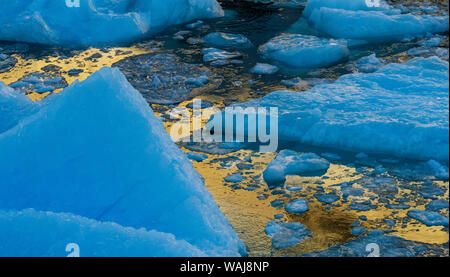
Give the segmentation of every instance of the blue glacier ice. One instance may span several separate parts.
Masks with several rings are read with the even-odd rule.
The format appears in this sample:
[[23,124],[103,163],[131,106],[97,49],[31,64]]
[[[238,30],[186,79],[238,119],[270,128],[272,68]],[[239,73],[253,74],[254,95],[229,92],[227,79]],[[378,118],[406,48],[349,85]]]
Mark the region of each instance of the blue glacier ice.
[[67,1],[41,0],[0,0],[0,40],[29,42],[74,47],[99,46],[130,42],[136,40],[144,38],[161,31],[170,25],[186,23],[201,18],[210,18],[223,16],[224,12],[216,0],[198,0],[194,1],[176,0],[153,1],[143,0],[79,0],[79,7],[66,5]]
[[148,231],[142,228],[138,229],[123,226],[110,222],[102,222],[66,213],[41,212],[30,209],[20,211],[0,211],[0,257],[64,257],[70,254],[70,251],[66,251],[68,245],[75,243],[79,248],[79,257],[144,257],[148,256],[159,257],[174,257],[207,256],[203,251],[183,240],[178,240],[172,234],[155,231]]
[[449,27],[448,16],[415,15],[411,14],[402,14],[400,10],[391,7],[382,0],[379,6],[375,5],[367,5],[366,0],[348,0],[344,1],[334,0],[309,0],[305,9],[303,15],[318,31],[328,36],[345,39],[361,40],[371,42],[400,41],[406,38],[422,37],[429,33],[442,33],[447,32]]
[[[30,208],[40,211],[51,211],[57,213],[69,213],[103,222],[114,222],[125,227],[142,228],[171,234],[178,240],[185,240],[207,255],[234,256],[245,254],[244,246],[206,189],[202,178],[194,169],[186,154],[176,146],[141,94],[130,85],[122,73],[116,68],[102,68],[82,83],[76,82],[62,92],[46,98],[39,110],[26,118],[22,118],[19,123],[0,135],[0,210],[20,210]],[[16,105],[22,105],[20,97]],[[13,92],[6,88],[7,93]]]
[[275,91],[260,99],[253,100],[237,105],[243,107],[278,107],[278,127],[280,140],[357,152],[381,153],[393,156],[425,160],[431,159],[448,163],[449,157],[449,63],[436,57],[429,58],[415,58],[403,64],[389,64],[374,73],[365,74],[359,73],[344,75],[333,83],[317,85],[311,89],[300,93],[293,91]]

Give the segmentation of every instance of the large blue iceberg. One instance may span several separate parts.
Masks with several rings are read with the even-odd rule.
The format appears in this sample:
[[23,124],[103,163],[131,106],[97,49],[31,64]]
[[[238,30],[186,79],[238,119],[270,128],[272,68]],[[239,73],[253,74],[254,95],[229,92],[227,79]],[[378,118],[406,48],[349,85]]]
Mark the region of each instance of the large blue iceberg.
[[194,1],[178,0],[166,0],[162,1],[146,0],[126,0],[122,1],[110,0],[82,0],[78,1],[68,0],[0,0],[0,40],[17,41],[76,47],[93,46],[101,46],[120,43],[125,43],[143,38],[161,31],[168,26],[185,23],[200,18],[210,18],[223,16],[224,12],[216,0],[198,0]]
[[[119,69],[103,68],[81,83],[76,82],[59,94],[51,95],[27,118],[9,120],[9,129],[0,134],[0,210],[20,210],[32,208],[38,211],[50,211],[56,213],[69,213],[102,222],[113,222],[125,227],[142,228],[170,234],[177,240],[184,240],[206,255],[217,256],[237,256],[246,253],[243,245],[205,187],[202,178],[194,169],[188,158],[174,143],[165,130],[161,121],[155,116],[145,100],[128,82]],[[10,237],[8,245],[21,244],[23,239],[19,235]],[[0,95],[13,93],[10,88],[0,85]],[[51,224],[46,222],[46,216],[42,216],[44,228],[50,228]],[[60,228],[57,219],[53,219],[55,229]],[[150,256],[160,252],[137,253]],[[42,255],[50,253],[43,250]],[[130,256],[134,253],[124,252]],[[80,219],[69,219],[74,222]],[[105,251],[100,254],[109,255]]]

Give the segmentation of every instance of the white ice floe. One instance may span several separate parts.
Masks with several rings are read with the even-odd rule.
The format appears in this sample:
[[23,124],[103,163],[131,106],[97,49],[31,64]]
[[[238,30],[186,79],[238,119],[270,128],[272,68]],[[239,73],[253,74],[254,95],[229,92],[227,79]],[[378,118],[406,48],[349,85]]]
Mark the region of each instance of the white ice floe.
[[81,0],[79,7],[70,7],[66,5],[66,1],[55,1],[43,0],[21,1],[0,0],[0,40],[18,41],[69,46],[98,46],[128,42],[146,37],[161,31],[170,25],[182,24],[201,18],[209,18],[223,16],[224,12],[216,0],[200,0],[196,1],[174,0],[157,1],[137,0],[118,1],[114,0]]
[[[207,255],[234,256],[246,253],[243,245],[205,187],[203,180],[187,157],[174,143],[141,94],[130,85],[122,73],[117,69],[103,68],[81,83],[76,82],[62,92],[47,98],[38,112],[26,118],[21,118],[19,124],[0,134],[0,210],[20,210],[30,208],[58,213],[69,213],[103,222],[114,222],[120,225],[172,234],[178,240],[185,240]],[[10,237],[9,239],[20,245],[20,237]],[[159,253],[151,251],[145,254],[150,256]],[[16,106],[20,104],[24,100],[18,99]]]
[[272,60],[291,67],[298,68],[316,68],[329,66],[345,60],[349,55],[349,51],[345,42],[335,40],[326,38],[321,38],[313,36],[297,34],[284,34],[274,38],[259,48],[259,52],[267,59]]

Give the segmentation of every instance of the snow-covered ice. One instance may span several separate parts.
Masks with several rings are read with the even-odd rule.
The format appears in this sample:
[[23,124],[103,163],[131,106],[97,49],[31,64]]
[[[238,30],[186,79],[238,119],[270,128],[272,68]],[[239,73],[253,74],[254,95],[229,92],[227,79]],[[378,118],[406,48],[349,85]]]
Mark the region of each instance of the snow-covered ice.
[[366,74],[356,73],[342,76],[333,83],[314,86],[311,90],[300,93],[292,91],[279,91],[273,92],[260,99],[250,101],[236,105],[243,107],[277,107],[279,111],[278,119],[279,139],[281,140],[351,151],[355,152],[380,153],[401,157],[449,162],[449,63],[436,57],[429,58],[416,58],[402,64],[389,64],[374,73]]
[[316,68],[329,66],[345,60],[350,55],[346,43],[331,39],[299,34],[284,34],[274,38],[265,44],[259,47],[258,51],[262,54],[264,58],[275,61],[281,64],[296,68]]
[[[243,245],[205,187],[202,178],[195,170],[186,155],[175,144],[140,93],[132,87],[118,69],[103,68],[81,83],[76,82],[62,92],[46,98],[38,112],[26,118],[21,118],[20,123],[0,135],[0,210],[33,208],[39,211],[51,211],[57,213],[70,213],[103,222],[108,221],[136,229],[143,228],[171,234],[178,240],[185,240],[207,255],[234,256],[246,253]],[[28,104],[20,97],[14,106]],[[24,174],[24,165],[30,165]],[[13,92],[6,88],[7,95]]]
[[223,16],[224,12],[216,0],[199,0],[195,1],[175,0],[156,1],[138,0],[127,0],[123,1],[109,0],[84,0],[80,2],[80,7],[66,7],[66,1],[51,1],[45,0],[19,1],[1,0],[0,19],[0,40],[18,41],[75,47],[80,46],[100,46],[128,42],[144,38],[161,31],[170,25],[175,25],[189,22],[201,18],[211,18]]
[[271,187],[282,185],[285,181],[287,175],[300,175],[306,173],[311,173],[321,171],[325,171],[329,168],[330,164],[328,161],[313,153],[298,153],[294,151],[290,150],[281,150],[276,157],[268,166],[263,173],[263,177],[267,184]]

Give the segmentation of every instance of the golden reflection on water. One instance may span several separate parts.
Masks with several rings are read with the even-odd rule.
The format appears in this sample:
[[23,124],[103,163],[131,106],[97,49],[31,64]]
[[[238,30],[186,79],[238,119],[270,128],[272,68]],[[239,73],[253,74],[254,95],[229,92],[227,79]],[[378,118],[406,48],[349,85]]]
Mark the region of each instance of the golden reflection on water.
[[[96,48],[90,48],[66,59],[61,59],[58,57],[47,56],[41,59],[24,59],[18,55],[11,55],[18,60],[17,64],[10,70],[0,74],[0,81],[1,81],[8,85],[17,81],[21,78],[28,74],[36,72],[44,73],[42,68],[49,65],[55,65],[62,68],[55,73],[64,77],[68,84],[72,84],[76,80],[83,81],[102,67],[109,67],[113,64],[125,58],[136,55],[148,53],[152,50],[137,47],[123,48],[109,48],[104,52]],[[38,94],[40,93],[32,93],[27,95],[34,101],[41,100],[51,93]],[[70,76],[67,72],[71,69],[82,69],[83,71],[77,76]],[[95,54],[101,54],[101,58],[90,59],[88,58]],[[117,56],[116,52],[123,53]],[[62,89],[55,91],[56,94]]]

